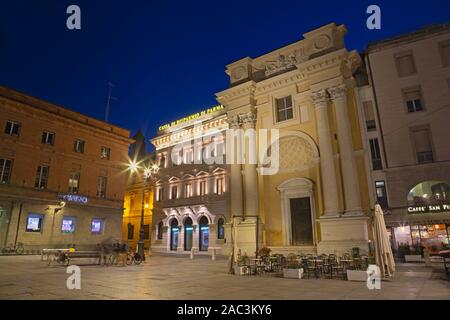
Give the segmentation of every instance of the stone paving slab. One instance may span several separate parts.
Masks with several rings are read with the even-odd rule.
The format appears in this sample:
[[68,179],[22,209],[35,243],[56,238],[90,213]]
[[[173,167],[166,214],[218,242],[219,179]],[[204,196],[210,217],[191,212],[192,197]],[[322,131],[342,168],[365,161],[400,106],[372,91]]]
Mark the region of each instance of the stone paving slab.
[[0,299],[47,300],[69,299],[74,300],[84,299],[89,300],[120,299],[162,299],[195,300],[205,299],[220,300],[254,300],[298,300],[309,299],[332,300],[370,300],[401,299],[416,300],[443,299],[450,300],[450,282],[445,279],[443,274],[436,274],[422,264],[403,264],[398,266],[394,279],[390,281],[383,281],[381,290],[368,290],[364,282],[352,282],[336,279],[287,279],[271,276],[234,276],[228,274],[228,262],[224,258],[214,261],[204,258],[190,259],[185,257],[151,256],[145,263],[138,266],[121,267],[81,265],[81,290],[67,290],[66,281],[69,276],[63,266],[49,266],[40,260],[40,256],[0,256]]

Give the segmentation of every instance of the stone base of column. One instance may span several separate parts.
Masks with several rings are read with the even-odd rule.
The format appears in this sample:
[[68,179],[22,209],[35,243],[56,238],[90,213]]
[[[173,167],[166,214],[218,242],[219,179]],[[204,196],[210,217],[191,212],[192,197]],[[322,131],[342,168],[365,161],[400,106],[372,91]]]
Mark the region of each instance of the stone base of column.
[[369,249],[368,226],[368,217],[364,216],[347,217],[343,216],[339,218],[330,218],[323,216],[319,219],[321,235],[321,241],[318,243],[317,250],[319,254],[324,253],[328,254],[333,253],[341,255],[343,253],[351,253],[352,248],[357,247],[359,248],[361,254],[367,254]]
[[242,255],[247,254],[247,256],[255,256],[257,248],[257,234],[258,236],[258,248],[261,249],[263,245],[262,241],[263,237],[263,226],[261,223],[257,224],[257,218],[253,217],[248,217],[244,220],[241,218],[234,218],[234,236],[235,258],[240,248]]
[[343,217],[361,217],[366,216],[361,208],[357,208],[357,209],[348,210],[343,213]]

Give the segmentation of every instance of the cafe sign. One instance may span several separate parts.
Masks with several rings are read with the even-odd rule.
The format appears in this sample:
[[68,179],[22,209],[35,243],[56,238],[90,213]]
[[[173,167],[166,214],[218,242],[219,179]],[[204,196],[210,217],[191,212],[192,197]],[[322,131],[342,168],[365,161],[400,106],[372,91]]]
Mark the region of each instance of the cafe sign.
[[411,206],[407,208],[409,214],[428,213],[429,213],[450,212],[450,204],[440,204],[436,205],[416,206]]
[[80,195],[72,194],[58,194],[58,199],[65,202],[78,203],[83,204],[87,204],[88,202],[88,198],[89,197]]

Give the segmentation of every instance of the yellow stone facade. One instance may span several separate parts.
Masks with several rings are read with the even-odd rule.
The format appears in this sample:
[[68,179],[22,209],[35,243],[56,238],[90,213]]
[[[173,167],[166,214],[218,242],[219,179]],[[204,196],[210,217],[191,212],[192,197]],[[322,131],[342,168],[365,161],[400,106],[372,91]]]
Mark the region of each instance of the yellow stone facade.
[[[303,35],[304,39],[255,59],[244,58],[227,66],[227,73],[230,77],[230,88],[217,94],[218,101],[226,107],[230,128],[253,129],[279,129],[280,168],[276,175],[257,174],[261,168],[249,164],[231,165],[231,201],[231,215],[235,217],[235,248],[252,254],[264,244],[276,251],[285,252],[290,251],[340,253],[356,247],[367,252],[370,235],[369,221],[370,207],[364,157],[365,153],[360,132],[353,74],[361,65],[361,58],[356,51],[348,51],[344,44],[345,26],[332,23]],[[291,207],[296,199],[309,198],[312,229],[310,238],[302,243],[294,239],[291,218]],[[292,118],[281,121],[277,120],[277,100],[290,97],[292,104]]]

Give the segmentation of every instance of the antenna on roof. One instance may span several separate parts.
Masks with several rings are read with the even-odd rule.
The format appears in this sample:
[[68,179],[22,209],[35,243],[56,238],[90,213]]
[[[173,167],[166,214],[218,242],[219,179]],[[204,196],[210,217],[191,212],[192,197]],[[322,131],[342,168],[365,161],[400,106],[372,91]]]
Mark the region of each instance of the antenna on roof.
[[110,108],[110,104],[111,100],[117,100],[117,98],[113,97],[112,94],[112,88],[116,86],[110,82],[108,82],[108,96],[106,108],[105,113],[105,122],[108,122],[109,118]]

